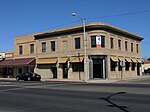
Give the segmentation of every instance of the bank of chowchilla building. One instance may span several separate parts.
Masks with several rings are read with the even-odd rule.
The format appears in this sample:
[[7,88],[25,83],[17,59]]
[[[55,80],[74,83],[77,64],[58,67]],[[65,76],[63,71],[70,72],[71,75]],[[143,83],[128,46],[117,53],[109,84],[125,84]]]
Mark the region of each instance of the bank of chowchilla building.
[[52,30],[45,32],[43,32],[16,37],[14,43],[15,48],[13,53],[13,57],[10,59],[2,59],[0,62],[1,75],[5,75],[4,71],[7,72],[7,75],[11,75],[13,77],[20,73],[27,72],[35,72],[41,75],[42,78],[50,79],[63,80],[63,79],[67,80],[84,81],[98,79],[96,80],[105,79],[116,79],[134,77],[142,75],[141,68],[141,42],[143,38],[130,32],[121,29],[104,23],[98,22],[92,22],[94,23],[89,23],[85,25],[86,30],[85,34],[86,34],[84,38],[83,31],[83,25],[74,26]]

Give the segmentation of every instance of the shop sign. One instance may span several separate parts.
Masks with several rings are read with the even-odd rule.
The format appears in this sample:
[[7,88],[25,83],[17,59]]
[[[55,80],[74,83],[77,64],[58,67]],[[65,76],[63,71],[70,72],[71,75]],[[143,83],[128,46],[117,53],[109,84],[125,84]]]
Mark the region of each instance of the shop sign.
[[3,58],[5,58],[5,53],[0,53],[0,59]]

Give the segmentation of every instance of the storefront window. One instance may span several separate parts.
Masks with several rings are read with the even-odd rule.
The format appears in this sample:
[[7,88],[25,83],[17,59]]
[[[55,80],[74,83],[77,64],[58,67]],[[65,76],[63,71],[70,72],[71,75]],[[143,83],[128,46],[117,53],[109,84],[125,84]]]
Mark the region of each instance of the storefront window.
[[121,61],[119,61],[118,64],[118,70],[121,71],[122,71]]
[[84,62],[81,62],[77,63],[72,63],[73,72],[83,72],[84,70]]
[[125,64],[125,70],[128,71],[129,71],[130,64],[131,63],[126,61]]
[[131,64],[131,68],[134,72],[135,68],[135,63],[133,61]]
[[110,58],[111,70],[111,71],[115,71],[115,67],[116,69],[117,62],[115,62],[111,59]]

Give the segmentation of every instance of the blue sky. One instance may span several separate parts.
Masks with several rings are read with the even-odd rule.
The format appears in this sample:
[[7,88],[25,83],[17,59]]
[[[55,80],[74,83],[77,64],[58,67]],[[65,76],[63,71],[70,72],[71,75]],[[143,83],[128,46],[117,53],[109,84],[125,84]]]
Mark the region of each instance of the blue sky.
[[[150,49],[149,51],[150,45],[150,0],[0,0],[0,52],[8,51],[12,51],[14,48],[14,39],[16,36],[29,34],[37,32],[45,31],[62,27],[70,26],[80,24],[81,22],[78,17],[74,17],[70,15],[72,14],[70,13],[75,12],[82,17],[87,18],[87,22],[104,22],[118,27],[129,31],[139,35],[143,37],[144,39],[142,42],[142,57],[145,58],[150,57]],[[133,15],[120,16],[116,16],[108,18],[96,18],[97,17],[109,16],[114,15],[128,13],[143,11],[146,11],[144,10],[149,10],[149,12],[135,14]],[[96,19],[89,19],[91,18],[95,18]]]

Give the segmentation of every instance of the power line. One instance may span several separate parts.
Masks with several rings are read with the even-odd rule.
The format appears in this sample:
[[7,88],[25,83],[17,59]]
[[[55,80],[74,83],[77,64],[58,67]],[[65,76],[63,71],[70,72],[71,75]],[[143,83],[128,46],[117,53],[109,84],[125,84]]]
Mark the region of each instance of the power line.
[[[140,11],[134,12],[124,13],[112,15],[100,16],[98,17],[86,18],[86,20],[90,20],[102,18],[109,18],[116,17],[125,16],[138,14],[143,13],[149,13],[150,11],[150,10],[142,10],[144,11]],[[50,30],[51,28],[51,30],[55,28],[58,28],[63,27],[67,25],[76,24],[74,23],[79,23],[80,20],[76,20],[78,21],[74,21],[70,22],[57,25],[49,27],[45,29],[38,31],[33,31],[29,33],[30,32],[22,34],[21,33],[20,36],[22,35],[33,34],[39,32],[45,32],[46,30]],[[11,37],[0,38],[1,39],[6,39],[11,38],[11,40],[13,36],[10,36]],[[19,36],[20,35],[15,35],[14,36],[15,37]]]
[[110,18],[114,17],[125,16],[138,14],[143,13],[149,13],[150,11],[150,10],[144,10],[142,11],[134,12],[124,13],[112,15],[101,16],[97,17],[89,18],[85,18],[88,20],[94,19],[105,18]]

